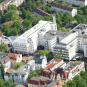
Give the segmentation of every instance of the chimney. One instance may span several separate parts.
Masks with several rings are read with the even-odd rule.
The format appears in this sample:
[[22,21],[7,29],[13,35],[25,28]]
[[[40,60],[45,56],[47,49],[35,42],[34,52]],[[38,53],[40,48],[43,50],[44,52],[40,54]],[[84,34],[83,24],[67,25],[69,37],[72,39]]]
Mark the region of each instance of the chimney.
[[53,23],[56,24],[56,18],[53,14]]
[[55,24],[55,30],[57,30],[56,18],[55,15],[52,15],[53,19],[53,23]]

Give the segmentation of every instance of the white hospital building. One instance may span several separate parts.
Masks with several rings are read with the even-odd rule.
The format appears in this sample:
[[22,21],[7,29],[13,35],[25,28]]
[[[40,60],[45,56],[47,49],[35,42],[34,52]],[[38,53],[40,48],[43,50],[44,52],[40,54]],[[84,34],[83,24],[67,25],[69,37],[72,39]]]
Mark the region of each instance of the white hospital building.
[[[15,40],[14,39],[13,46],[15,52],[26,53],[33,53],[38,49],[36,48],[40,45],[44,45],[46,48],[46,45],[48,49],[53,49],[50,47],[54,47],[52,45],[56,44],[56,40],[55,40],[56,38],[54,34],[53,35],[51,31],[56,31],[57,29],[57,27],[55,23],[54,22],[46,21],[42,21],[42,20],[37,23],[39,24],[37,24],[27,31],[20,36]],[[50,33],[47,32],[50,31]],[[49,38],[46,37],[50,36],[49,37]],[[53,41],[54,39],[55,41]]]
[[[75,33],[70,33],[70,34],[59,41],[54,48],[53,53],[54,53],[58,54],[56,55],[59,56],[64,59],[69,60],[70,60],[76,55],[77,47],[77,40],[78,32],[73,32]],[[60,36],[59,35],[59,37],[60,37]]]
[[76,56],[78,52],[78,51],[82,51],[85,57],[87,57],[87,25],[85,24],[80,24],[78,25],[73,29],[69,32],[65,33],[67,32],[57,32],[57,27],[55,21],[54,22],[46,21],[42,21],[42,20],[37,23],[39,24],[37,24],[27,31],[20,36],[16,39],[13,42],[14,53],[15,52],[16,52],[24,54],[34,53],[37,50],[38,46],[44,46],[44,48],[49,50],[53,52],[55,56],[56,55],[58,56],[56,57],[61,57],[63,59],[67,60],[71,60],[76,57]]
[[81,24],[77,25],[74,29],[73,28],[71,32],[65,33],[62,32],[61,35],[58,33],[57,34],[57,40],[58,40],[56,45],[55,46],[53,50],[53,53],[55,54],[55,58],[57,55],[59,58],[59,55],[62,59],[71,60],[71,59],[76,57],[76,56],[79,52],[79,51],[83,53],[84,57],[87,57],[87,25],[85,24]]

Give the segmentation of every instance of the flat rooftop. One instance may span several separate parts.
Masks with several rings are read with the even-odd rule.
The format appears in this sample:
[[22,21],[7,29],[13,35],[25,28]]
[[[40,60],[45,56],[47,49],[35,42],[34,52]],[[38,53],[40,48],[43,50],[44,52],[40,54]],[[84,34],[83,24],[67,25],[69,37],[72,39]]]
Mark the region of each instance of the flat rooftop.
[[70,32],[59,32],[59,31],[56,33],[57,35],[58,36],[64,37],[70,34]]
[[76,66],[81,64],[83,62],[79,61],[70,61],[65,68],[65,70],[70,70]]
[[50,40],[56,37],[57,36],[56,33],[58,32],[54,31],[49,31],[45,34],[44,38],[48,39],[49,40]]
[[78,35],[78,34],[79,33],[76,32],[72,33],[64,38],[64,39],[61,40],[60,43],[67,44],[68,44],[74,40]]

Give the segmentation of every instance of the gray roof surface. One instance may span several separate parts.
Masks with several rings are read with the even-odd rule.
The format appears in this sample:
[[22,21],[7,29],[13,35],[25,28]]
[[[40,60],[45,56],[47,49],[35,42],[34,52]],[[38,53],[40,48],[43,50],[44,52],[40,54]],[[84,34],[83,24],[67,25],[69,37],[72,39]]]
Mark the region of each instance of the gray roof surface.
[[42,58],[41,60],[39,55],[35,55],[33,59],[34,59],[36,64],[41,64],[42,62]]
[[52,38],[56,37],[56,33],[58,32],[55,31],[50,31],[46,33],[44,37],[45,38],[49,40],[54,39]]
[[57,32],[57,36],[58,36],[61,37],[59,36],[64,37],[70,34],[72,32]]

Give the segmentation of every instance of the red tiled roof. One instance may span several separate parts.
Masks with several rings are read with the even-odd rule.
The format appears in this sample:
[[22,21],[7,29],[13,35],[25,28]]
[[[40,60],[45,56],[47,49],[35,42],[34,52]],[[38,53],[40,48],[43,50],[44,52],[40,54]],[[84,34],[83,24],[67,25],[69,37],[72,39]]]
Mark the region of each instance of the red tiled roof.
[[54,67],[55,64],[48,64],[47,67],[49,69],[53,67]]
[[13,53],[8,53],[8,57],[14,60],[16,60],[18,55],[19,54]]
[[47,69],[51,69],[52,68],[57,64],[63,60],[60,59],[52,59],[48,65],[47,64]]
[[59,59],[53,59],[50,61],[56,62],[54,63],[58,63],[63,60]]

